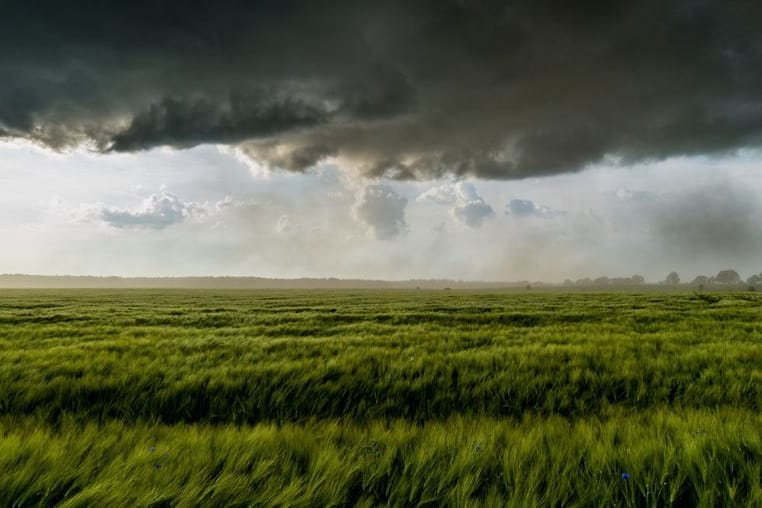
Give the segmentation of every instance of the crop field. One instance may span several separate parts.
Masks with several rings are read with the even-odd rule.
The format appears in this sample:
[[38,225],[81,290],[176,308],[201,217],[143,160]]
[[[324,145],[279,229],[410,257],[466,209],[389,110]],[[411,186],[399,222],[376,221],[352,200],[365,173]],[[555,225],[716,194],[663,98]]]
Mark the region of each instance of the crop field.
[[762,506],[762,296],[755,293],[595,293],[422,291],[0,290],[0,506],[130,507],[135,506],[315,506]]

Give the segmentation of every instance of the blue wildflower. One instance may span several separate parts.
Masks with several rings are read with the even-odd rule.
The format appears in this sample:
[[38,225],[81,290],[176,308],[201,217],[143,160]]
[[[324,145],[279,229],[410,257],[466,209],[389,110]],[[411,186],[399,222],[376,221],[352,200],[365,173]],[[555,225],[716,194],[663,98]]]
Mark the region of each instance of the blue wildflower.
[[624,471],[621,475],[621,478],[624,480],[629,480],[631,476],[630,475],[629,473],[625,472]]

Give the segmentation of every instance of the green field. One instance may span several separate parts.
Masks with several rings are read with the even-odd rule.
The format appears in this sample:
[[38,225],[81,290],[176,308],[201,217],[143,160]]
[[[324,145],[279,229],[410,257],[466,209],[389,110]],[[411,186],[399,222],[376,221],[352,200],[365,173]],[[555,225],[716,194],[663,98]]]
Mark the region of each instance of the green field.
[[520,506],[762,506],[762,296],[754,293],[672,294],[422,291],[278,291],[0,290],[0,506]]

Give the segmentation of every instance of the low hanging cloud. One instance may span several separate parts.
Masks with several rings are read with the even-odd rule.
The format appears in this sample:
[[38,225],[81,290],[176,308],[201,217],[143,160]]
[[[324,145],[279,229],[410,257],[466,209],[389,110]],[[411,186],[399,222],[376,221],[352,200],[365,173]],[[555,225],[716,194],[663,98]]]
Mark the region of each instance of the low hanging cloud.
[[574,171],[610,158],[626,163],[681,155],[706,154],[762,145],[762,2],[693,0],[624,2],[536,0],[463,2],[459,0],[374,2],[369,0],[316,3],[308,0],[248,2],[231,0],[213,3],[194,0],[132,3],[7,0],[0,18],[0,46],[15,50],[0,52],[0,137],[25,138],[58,150],[82,144],[103,152],[137,151],[159,146],[185,148],[205,143],[229,144],[264,166],[302,172],[330,156],[370,178],[431,179],[447,175],[510,179]]
[[353,209],[354,216],[361,222],[365,224],[377,239],[384,240],[391,239],[398,236],[407,229],[404,215],[407,199],[396,193],[390,186],[383,184],[370,184],[365,186],[359,191]]
[[120,229],[162,229],[184,222],[191,217],[205,213],[200,204],[184,202],[174,195],[162,189],[160,193],[153,194],[144,200],[141,205],[132,209],[112,207],[101,204],[81,206],[79,219],[87,221],[99,221],[113,228]]
[[565,211],[556,210],[544,205],[540,205],[532,201],[523,199],[512,199],[506,206],[506,215],[510,215],[517,218],[538,218],[549,219],[560,215],[564,215]]
[[336,154],[336,147],[328,145],[306,145],[302,146],[271,141],[257,142],[250,141],[239,145],[238,152],[256,161],[262,161],[268,169],[284,169],[290,171],[303,171],[318,164],[326,158]]

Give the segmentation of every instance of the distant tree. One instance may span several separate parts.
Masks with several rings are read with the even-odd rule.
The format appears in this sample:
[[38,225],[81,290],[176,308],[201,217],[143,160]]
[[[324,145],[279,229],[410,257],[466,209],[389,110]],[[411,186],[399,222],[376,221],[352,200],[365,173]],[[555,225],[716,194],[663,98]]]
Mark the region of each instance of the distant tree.
[[667,275],[665,282],[668,285],[677,285],[680,283],[680,279],[678,274],[674,270]]
[[569,280],[568,278],[564,280],[563,285],[564,286],[568,287],[569,286],[573,286],[574,284],[574,283],[570,278]]
[[644,283],[645,281],[644,277],[640,275],[633,275],[631,278],[632,283],[636,285],[639,285]]
[[611,283],[610,282],[609,278],[605,276],[601,276],[593,280],[594,285],[608,285]]
[[695,277],[691,283],[691,285],[696,286],[701,286],[705,285],[710,282],[708,277],[703,275],[698,275],[700,276]]
[[762,285],[762,273],[761,273],[757,275],[753,275],[747,279],[747,283],[750,285]]
[[741,278],[737,271],[730,269],[725,270],[721,270],[714,278],[717,283],[724,284],[737,284],[741,282]]

